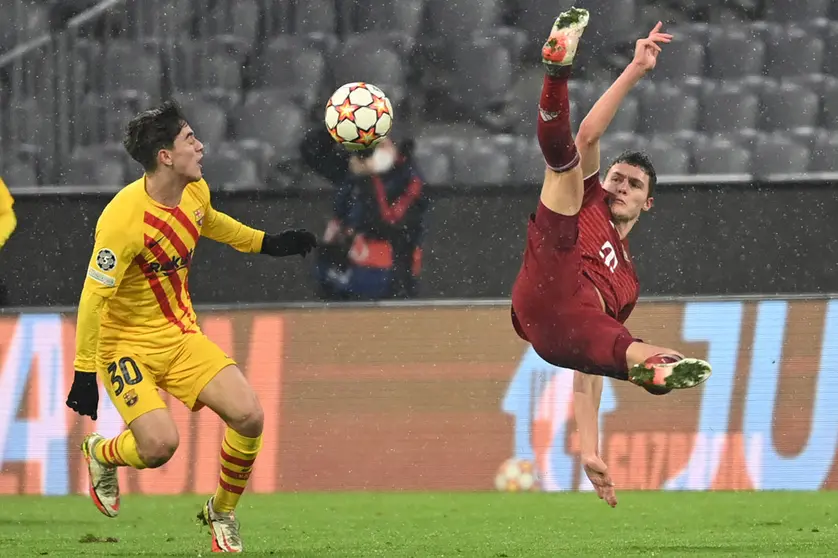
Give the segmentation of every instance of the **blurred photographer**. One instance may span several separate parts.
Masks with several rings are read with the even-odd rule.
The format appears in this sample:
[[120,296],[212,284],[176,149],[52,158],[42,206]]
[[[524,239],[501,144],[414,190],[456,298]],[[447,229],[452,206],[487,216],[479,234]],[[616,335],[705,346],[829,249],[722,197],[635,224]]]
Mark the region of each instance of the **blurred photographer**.
[[373,300],[416,297],[418,293],[418,277],[420,272],[425,220],[428,204],[422,179],[415,167],[411,157],[412,141],[397,143],[387,137],[373,149],[350,153],[335,143],[325,129],[314,129],[307,134],[301,147],[303,160],[309,168],[332,183],[335,188],[333,211],[317,253],[315,273],[320,297],[326,300]]

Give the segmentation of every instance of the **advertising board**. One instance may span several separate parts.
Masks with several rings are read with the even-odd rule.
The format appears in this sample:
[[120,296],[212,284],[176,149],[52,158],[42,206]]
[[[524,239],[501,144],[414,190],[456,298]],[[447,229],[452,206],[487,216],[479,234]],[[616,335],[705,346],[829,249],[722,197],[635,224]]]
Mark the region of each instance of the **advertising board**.
[[[203,331],[236,359],[256,389],[266,413],[265,440],[248,491],[439,490],[494,490],[498,466],[511,457],[535,464],[543,491],[591,490],[580,469],[573,413],[572,372],[546,364],[512,332],[506,305],[199,311]],[[702,388],[657,397],[624,382],[606,380],[601,407],[601,451],[619,489],[669,490],[828,489],[837,487],[838,405],[838,300],[731,300],[640,303],[629,324],[635,336],[711,361],[715,374]],[[73,375],[74,315],[33,313],[0,316],[0,492],[55,495],[85,492],[87,475],[78,446],[85,433],[95,430],[109,437],[125,428],[103,389],[97,423],[79,417],[63,405]],[[176,456],[162,468],[140,472],[121,470],[123,493],[209,493],[217,484],[219,446],[224,426],[211,412],[190,413],[179,401],[171,401],[170,409],[182,436]]]

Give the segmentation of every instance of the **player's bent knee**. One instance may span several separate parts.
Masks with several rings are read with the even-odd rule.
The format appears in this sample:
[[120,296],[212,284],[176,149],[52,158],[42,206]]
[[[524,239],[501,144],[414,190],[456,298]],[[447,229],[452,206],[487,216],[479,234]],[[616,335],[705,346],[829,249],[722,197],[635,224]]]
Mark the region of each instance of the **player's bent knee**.
[[228,426],[243,436],[252,437],[257,437],[262,433],[264,425],[264,413],[263,408],[254,394],[252,401],[249,405],[243,406],[232,413],[228,420]]
[[150,468],[157,468],[168,462],[175,453],[179,445],[179,434],[175,423],[167,409],[157,409],[143,415],[132,421],[129,427],[134,435],[141,460]]
[[165,464],[174,456],[179,444],[179,440],[177,436],[172,437],[162,436],[157,436],[146,440],[141,444],[138,443],[138,451],[143,462],[150,468],[155,468],[160,467]]
[[581,210],[584,194],[584,182],[581,169],[578,165],[569,170],[561,173],[546,168],[540,196],[541,202],[550,210],[561,215],[572,216],[577,214]]

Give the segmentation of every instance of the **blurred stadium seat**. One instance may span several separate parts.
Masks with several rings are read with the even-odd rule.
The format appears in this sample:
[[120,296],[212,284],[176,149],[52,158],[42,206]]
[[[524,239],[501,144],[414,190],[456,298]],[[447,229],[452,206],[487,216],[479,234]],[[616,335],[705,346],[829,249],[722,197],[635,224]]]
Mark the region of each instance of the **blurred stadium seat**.
[[426,0],[400,0],[395,2],[391,0],[369,0],[355,5],[357,22],[355,31],[360,32],[376,31],[397,32],[413,39],[417,37],[423,18],[423,12]]
[[258,163],[252,160],[242,151],[225,144],[218,149],[209,151],[202,164],[204,177],[213,190],[228,190],[258,188],[265,186],[260,176]]
[[687,150],[671,144],[662,140],[652,140],[645,146],[644,150],[650,157],[655,165],[655,170],[658,175],[685,175],[690,173],[691,169],[691,159],[690,154]]
[[679,130],[695,130],[698,124],[699,112],[699,100],[688,94],[676,85],[666,84],[650,90],[644,95],[642,105],[642,113],[640,117],[641,129],[648,135],[658,132],[671,132]]
[[667,46],[666,55],[660,57],[653,74],[655,79],[674,80],[680,81],[693,76],[704,76],[704,68],[705,50],[704,45],[696,40],[684,37]]
[[740,129],[754,129],[758,128],[759,100],[757,96],[746,91],[741,85],[733,83],[722,83],[720,87],[707,87],[703,93],[701,113],[702,131],[710,134],[730,132]]
[[4,179],[8,184],[12,184],[16,186],[23,187],[37,186],[39,183],[33,162],[19,161],[14,161],[6,164],[3,174]]
[[768,49],[768,57],[766,63],[767,75],[774,77],[782,77],[792,75],[804,75],[820,73],[824,64],[825,46],[824,41],[818,37],[810,35],[806,30],[794,27],[790,27],[775,37]]
[[751,173],[759,177],[763,177],[773,174],[795,174],[805,172],[809,164],[809,149],[804,146],[781,134],[764,136],[758,139],[753,152]]
[[453,179],[456,184],[464,186],[496,186],[506,184],[509,180],[511,166],[509,154],[499,149],[492,143],[478,139],[467,143],[466,149],[453,159]]
[[[127,181],[125,164],[122,158],[114,154],[110,154],[100,146],[92,146],[85,148],[79,148],[72,154],[69,164],[63,174],[62,184],[73,186],[110,186],[123,184]],[[129,180],[135,180],[135,176]]]
[[269,165],[295,160],[300,156],[298,143],[305,130],[305,116],[303,110],[286,98],[269,90],[253,91],[241,106],[237,107],[230,116],[233,132],[233,138],[237,140],[255,140],[271,148],[265,151],[268,157],[265,162]]
[[819,18],[828,17],[830,8],[833,3],[829,0],[771,0],[770,2],[766,2],[765,11],[767,19],[783,23],[792,21],[799,22],[804,22]]
[[789,131],[796,128],[811,127],[817,123],[819,100],[816,94],[806,88],[793,84],[787,83],[763,92],[761,101],[763,118],[761,128],[766,131]]
[[766,47],[764,42],[750,34],[746,30],[736,29],[715,29],[707,43],[707,67],[709,71],[709,77],[719,79],[738,79],[744,76],[761,74],[765,63]]
[[309,107],[319,102],[326,73],[325,58],[321,52],[299,37],[290,35],[282,35],[273,38],[265,45],[255,65],[256,70],[250,81],[252,87],[278,89],[285,91],[300,104]]
[[693,153],[694,171],[698,174],[745,174],[750,172],[751,158],[750,152],[742,146],[727,140],[715,140],[696,146]]
[[818,136],[812,143],[812,149],[810,165],[808,170],[815,172],[835,172],[838,168],[838,134],[832,133],[826,133]]

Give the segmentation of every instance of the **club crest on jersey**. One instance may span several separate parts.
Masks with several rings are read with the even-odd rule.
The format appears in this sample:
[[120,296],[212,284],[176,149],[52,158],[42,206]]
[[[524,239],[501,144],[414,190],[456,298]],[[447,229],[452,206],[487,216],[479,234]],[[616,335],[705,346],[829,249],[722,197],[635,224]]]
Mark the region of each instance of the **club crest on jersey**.
[[203,213],[202,209],[199,208],[194,211],[194,215],[196,222],[199,226],[202,226],[203,224],[204,213]]
[[125,402],[128,407],[132,407],[137,403],[138,399],[136,392],[132,389],[125,393],[123,396]]

